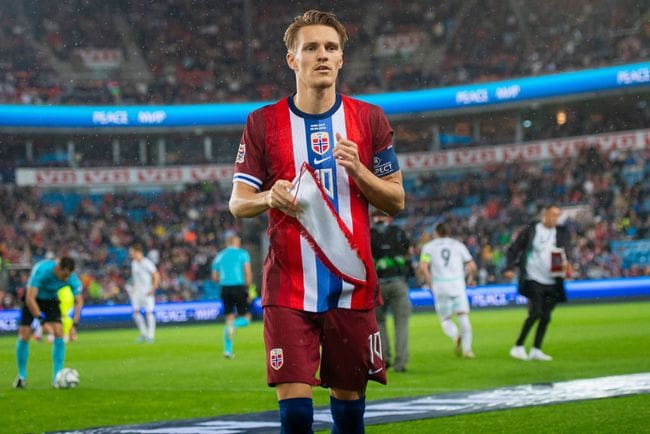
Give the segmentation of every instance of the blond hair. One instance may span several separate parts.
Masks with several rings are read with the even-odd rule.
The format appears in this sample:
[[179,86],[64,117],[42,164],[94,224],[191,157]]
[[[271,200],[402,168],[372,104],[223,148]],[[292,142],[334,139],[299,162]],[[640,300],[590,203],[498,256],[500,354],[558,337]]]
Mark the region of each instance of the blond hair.
[[312,25],[324,25],[334,28],[339,36],[342,51],[348,39],[347,33],[343,25],[336,17],[333,13],[319,11],[317,10],[309,10],[303,14],[295,17],[286,30],[283,39],[288,51],[294,51],[296,48],[298,32],[301,28]]

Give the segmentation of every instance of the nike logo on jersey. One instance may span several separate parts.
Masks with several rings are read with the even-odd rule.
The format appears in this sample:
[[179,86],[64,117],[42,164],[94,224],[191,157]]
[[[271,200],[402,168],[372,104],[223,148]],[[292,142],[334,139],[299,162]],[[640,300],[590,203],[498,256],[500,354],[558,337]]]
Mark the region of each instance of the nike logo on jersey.
[[329,156],[322,158],[314,158],[313,163],[314,165],[318,165],[332,158],[331,154],[330,156]]
[[380,367],[380,368],[373,370],[374,369],[369,369],[368,371],[368,375],[373,375],[378,373],[382,371],[383,369],[383,367]]

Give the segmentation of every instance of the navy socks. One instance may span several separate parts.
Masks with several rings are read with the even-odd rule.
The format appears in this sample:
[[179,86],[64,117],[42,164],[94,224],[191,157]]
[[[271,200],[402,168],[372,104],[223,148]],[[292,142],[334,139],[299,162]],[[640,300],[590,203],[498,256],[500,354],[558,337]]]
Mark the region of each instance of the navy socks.
[[330,406],[332,415],[334,422],[334,426],[332,429],[332,434],[364,434],[364,428],[365,398],[350,401],[340,400],[330,396]]
[[278,401],[281,425],[281,434],[309,434],[313,433],[312,429],[313,419],[313,402],[311,398],[291,398]]

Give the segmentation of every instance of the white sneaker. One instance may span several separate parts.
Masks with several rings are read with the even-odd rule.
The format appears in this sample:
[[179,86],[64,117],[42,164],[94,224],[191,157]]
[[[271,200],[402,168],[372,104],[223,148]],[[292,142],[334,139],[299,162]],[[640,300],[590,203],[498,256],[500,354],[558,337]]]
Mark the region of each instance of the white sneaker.
[[524,346],[513,346],[510,351],[510,356],[516,359],[522,360],[525,361],[529,360],[529,358],[527,354]]
[[544,353],[539,349],[535,348],[532,348],[529,355],[529,359],[531,360],[548,361],[552,361],[553,359],[552,357]]

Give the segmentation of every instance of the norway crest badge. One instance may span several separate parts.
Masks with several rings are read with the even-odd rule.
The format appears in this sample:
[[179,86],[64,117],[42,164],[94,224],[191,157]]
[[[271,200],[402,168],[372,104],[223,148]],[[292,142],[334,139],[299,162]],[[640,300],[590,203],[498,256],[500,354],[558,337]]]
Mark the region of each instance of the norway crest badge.
[[284,359],[283,352],[282,348],[274,348],[270,350],[270,363],[271,367],[275,370],[279,370],[283,365]]
[[313,151],[319,155],[323,155],[329,150],[330,146],[329,134],[325,131],[317,132],[311,133],[311,147]]

